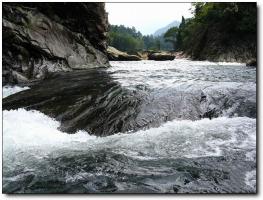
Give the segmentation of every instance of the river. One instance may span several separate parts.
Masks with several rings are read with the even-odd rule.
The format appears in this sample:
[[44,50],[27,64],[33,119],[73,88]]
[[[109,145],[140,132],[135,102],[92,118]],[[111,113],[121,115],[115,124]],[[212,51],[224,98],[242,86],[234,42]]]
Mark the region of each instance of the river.
[[[113,80],[129,91],[139,91],[144,94],[144,102],[135,110],[136,114],[137,129],[104,137],[98,137],[84,130],[79,130],[74,134],[68,134],[58,129],[60,122],[36,110],[26,110],[22,108],[14,110],[3,110],[3,193],[10,193],[256,193],[256,70],[239,63],[219,63],[204,61],[192,61],[179,59],[172,61],[155,61],[111,62],[112,67],[106,70]],[[3,91],[3,97],[31,88],[4,86]]]

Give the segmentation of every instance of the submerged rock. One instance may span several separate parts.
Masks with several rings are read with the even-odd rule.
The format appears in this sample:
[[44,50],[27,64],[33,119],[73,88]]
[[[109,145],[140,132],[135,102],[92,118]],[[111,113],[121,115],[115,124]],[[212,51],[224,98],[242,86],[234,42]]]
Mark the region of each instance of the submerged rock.
[[7,110],[21,108],[38,110],[49,116],[50,116],[61,122],[60,130],[70,133],[74,133],[79,130],[85,130],[91,134],[94,134],[100,136],[110,135],[119,132],[124,132],[132,128],[131,125],[135,115],[137,115],[136,109],[140,101],[141,94],[138,92],[131,92],[117,84],[103,69],[88,69],[90,70],[74,71],[69,73],[65,72],[53,73],[46,79],[44,81],[40,81],[30,86],[30,89],[14,94],[3,99],[3,109]]
[[109,46],[107,49],[107,53],[109,60],[114,61],[137,61],[142,60],[139,56],[135,55],[130,55],[125,52],[120,51],[113,47]]
[[27,82],[33,79],[41,79],[45,77],[47,72],[68,71],[98,67],[104,66],[108,66],[108,60],[106,54],[106,35],[108,24],[107,17],[103,3],[52,3],[3,3],[3,69],[5,72],[3,75],[4,84],[11,83],[16,83]]
[[170,54],[172,53],[162,52],[157,52],[155,53],[151,53],[148,55],[148,59],[151,60],[161,61],[170,60],[174,60],[175,56],[175,55]]
[[8,96],[2,100],[2,104],[3,110],[8,110],[22,108],[29,110],[37,110],[59,121],[61,125],[60,130],[70,133],[74,133],[79,130],[84,130],[91,134],[99,136],[106,136],[118,133],[125,133],[154,127],[158,127],[164,123],[175,119],[180,120],[198,120],[204,118],[213,118],[226,115],[231,117],[236,115],[240,117],[244,116],[256,118],[256,92],[251,91],[239,86],[223,90],[216,87],[212,87],[204,89],[186,86],[185,88],[169,88],[151,89],[146,86],[142,87],[129,88],[123,87],[103,68],[78,71],[51,73],[43,80],[30,85],[30,89]]

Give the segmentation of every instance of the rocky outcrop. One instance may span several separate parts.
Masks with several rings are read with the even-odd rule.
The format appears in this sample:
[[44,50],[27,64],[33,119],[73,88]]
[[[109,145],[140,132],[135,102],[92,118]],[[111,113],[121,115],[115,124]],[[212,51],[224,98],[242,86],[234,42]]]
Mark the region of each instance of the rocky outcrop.
[[180,59],[183,58],[189,58],[189,56],[183,52],[182,51],[178,52],[158,51],[154,51],[150,50],[146,51],[139,51],[134,53],[136,54],[132,55],[125,52],[120,51],[117,49],[113,47],[109,46],[107,49],[107,55],[110,61],[132,61],[149,60],[164,61],[169,60],[173,60],[176,58]]
[[187,54],[194,60],[207,60],[217,62],[238,62],[245,63],[249,60],[256,60],[257,55],[256,50],[256,36],[247,37],[247,36],[242,39],[233,37],[230,41],[231,37],[226,34],[223,34],[221,30],[217,27],[210,27],[205,30],[199,35],[191,39],[193,40],[191,48],[188,49],[184,52]]
[[200,4],[195,6],[196,12],[192,19],[184,20],[179,27],[181,35],[180,36],[179,49],[183,50],[187,54],[194,60],[206,60],[218,62],[238,62],[247,63],[250,59],[257,60],[257,22],[258,8],[256,2],[214,3],[208,3]]
[[148,60],[148,53],[149,55],[148,51],[139,51],[137,52],[136,53],[137,57],[138,56],[143,60]]
[[148,60],[164,61],[167,60],[174,60],[175,56],[175,55],[170,54],[172,53],[164,52],[158,52],[154,53],[150,53],[148,56]]
[[3,51],[3,84],[22,83],[31,81],[37,79],[46,79],[50,73],[61,71],[68,71],[108,66],[108,60],[106,54],[106,35],[108,26],[107,15],[104,9],[104,3],[3,3],[3,37],[2,41]]
[[69,133],[74,133],[80,130],[84,130],[91,134],[99,136],[105,136],[117,133],[123,133],[161,126],[165,122],[177,119],[194,120],[198,120],[202,118],[215,118],[226,114],[231,117],[236,115],[240,117],[247,116],[255,119],[257,115],[256,108],[256,92],[238,86],[230,87],[225,93],[216,87],[207,88],[204,84],[203,88],[190,86],[192,90],[186,90],[182,88],[171,87],[162,89],[149,89],[138,84],[134,89],[123,87],[111,75],[106,69],[101,68],[95,69],[67,72],[62,72],[52,73],[46,80],[37,82],[28,89],[6,97],[2,101],[2,106],[3,110],[8,110],[22,108],[29,110],[37,110],[55,119],[60,122],[60,130]]
[[73,71],[69,73],[65,72],[57,72],[53,73],[45,80],[40,80],[31,85],[29,90],[26,90],[7,97],[3,99],[3,109],[7,110],[20,108],[24,108],[30,110],[38,110],[45,114],[54,118],[61,123],[60,130],[69,133],[74,133],[79,130],[85,130],[91,134],[94,134],[100,136],[105,136],[120,132],[125,132],[133,128],[134,117],[137,115],[137,107],[140,103],[140,97],[137,93],[121,87],[117,82],[116,83],[102,67],[98,69],[93,69]]
[[138,61],[142,59],[139,56],[135,55],[130,55],[125,52],[120,51],[113,47],[109,46],[107,49],[107,53],[109,60],[114,61]]
[[255,59],[251,59],[247,61],[246,66],[250,66],[257,67],[257,60]]

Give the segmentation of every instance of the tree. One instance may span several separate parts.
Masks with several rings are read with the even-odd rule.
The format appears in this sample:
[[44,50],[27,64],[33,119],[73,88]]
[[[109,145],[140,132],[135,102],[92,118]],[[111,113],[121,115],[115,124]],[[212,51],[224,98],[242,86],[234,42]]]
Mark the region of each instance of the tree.
[[179,32],[179,28],[175,27],[173,27],[169,29],[164,35],[165,41],[172,43],[174,51],[175,50],[177,49],[177,37]]
[[159,38],[158,40],[157,38],[156,43],[157,50],[160,50],[161,48],[161,43]]
[[[204,55],[209,54],[214,57],[222,53],[222,49],[234,48],[239,44],[244,43],[244,46],[249,46],[252,53],[256,56],[257,14],[257,8],[256,3],[237,3],[239,2],[223,3],[212,2],[204,3],[199,2],[197,3],[193,3],[193,9],[194,17],[187,19],[183,18],[178,30],[176,39],[177,49],[183,50],[193,56],[193,58],[200,58]],[[206,49],[209,45],[209,50]]]
[[109,45],[114,47],[122,51],[132,52],[142,50],[144,45],[142,34],[133,27],[132,28],[126,27],[122,25],[118,26],[119,25],[111,25],[110,27],[109,38],[108,36]]
[[185,26],[185,19],[182,15],[182,19],[181,22],[179,26],[179,29],[183,29]]

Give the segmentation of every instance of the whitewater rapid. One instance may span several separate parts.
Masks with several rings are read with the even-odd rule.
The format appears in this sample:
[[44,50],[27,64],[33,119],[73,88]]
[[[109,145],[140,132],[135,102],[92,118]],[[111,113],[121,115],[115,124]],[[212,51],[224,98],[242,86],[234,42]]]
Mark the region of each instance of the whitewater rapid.
[[[107,161],[103,164],[96,166],[96,172],[89,173],[86,165],[82,169],[82,163],[85,162],[84,156],[101,155],[101,152],[108,152],[112,160],[116,154],[124,157],[125,159],[134,160],[139,163],[143,162],[147,163],[147,168],[140,164],[133,169],[136,176],[148,173],[147,169],[157,176],[165,177],[172,172],[162,171],[171,168],[171,162],[182,159],[190,162],[204,158],[203,162],[207,163],[206,158],[220,165],[220,161],[214,161],[213,159],[226,158],[232,161],[228,163],[237,163],[231,159],[237,155],[242,169],[247,168],[240,184],[229,192],[256,192],[256,119],[251,117],[234,115],[234,117],[229,117],[229,109],[222,115],[214,119],[186,120],[179,120],[175,119],[164,123],[160,126],[134,132],[120,133],[105,137],[96,137],[87,132],[81,130],[72,135],[59,131],[60,122],[45,115],[39,111],[20,109],[15,110],[3,111],[3,156],[4,160],[3,187],[8,192],[26,192],[26,187],[13,186],[16,183],[28,185],[28,192],[37,191],[44,192],[40,190],[36,190],[32,187],[36,181],[37,177],[46,172],[57,176],[58,171],[52,171],[54,165],[50,165],[50,160],[58,160],[61,165],[67,165],[67,161],[61,159],[67,159],[78,162],[82,162],[80,166],[76,165],[74,169],[69,168],[63,169],[63,173],[59,178],[62,182],[74,184],[85,181],[84,189],[90,192],[100,192],[99,186],[90,185],[90,181],[86,184],[85,180],[93,181],[94,176],[99,177],[104,174],[102,183],[107,183],[111,189],[116,187],[118,191],[134,191],[126,188],[137,188],[127,180],[123,186],[119,180],[114,184],[107,179],[111,177],[103,166],[107,166]],[[113,67],[108,70],[116,80],[124,87],[132,89],[142,85],[151,90],[167,88],[173,88],[184,91],[191,91],[203,89],[210,91],[217,91],[228,92],[232,88],[240,90],[243,95],[248,95],[251,101],[255,102],[256,85],[255,80],[255,71],[246,67],[242,64],[217,63],[181,60],[176,61],[158,62],[147,61],[133,62],[112,62]],[[147,178],[140,181],[151,191],[170,192],[171,188],[177,191],[171,178],[156,180]],[[28,88],[10,87],[3,88],[3,97],[10,95]],[[117,160],[114,165],[121,166],[119,173],[131,173],[129,161],[125,164]],[[187,191],[194,192],[194,185],[186,186],[178,182],[178,175],[174,175],[177,188],[184,188],[181,192]],[[202,175],[192,182],[199,185]],[[155,163],[160,163],[160,167],[154,168]],[[199,174],[205,173],[202,168]],[[214,71],[209,71],[212,65]],[[153,162],[152,168],[148,162]],[[227,190],[222,187],[222,192]],[[81,160],[76,161],[74,157]]]
[[79,131],[75,134],[70,134],[64,133],[58,130],[59,122],[37,111],[27,111],[24,109],[17,109],[19,110],[4,111],[3,115],[4,123],[4,152],[13,152],[16,150],[30,149],[34,151],[45,150],[39,154],[45,154],[50,153],[50,151],[67,148],[69,151],[76,150],[97,150],[106,148],[132,157],[143,159],[154,158],[156,159],[165,157],[172,158],[188,157],[189,158],[205,156],[219,156],[227,154],[237,150],[246,152],[248,161],[255,159],[256,137],[255,133],[256,129],[256,120],[245,117],[228,118],[224,117],[216,118],[211,120],[205,119],[194,121],[186,120],[178,121],[176,120],[168,122],[157,128],[153,128],[146,130],[142,130],[132,134],[126,133],[120,133],[112,136],[102,137],[93,136],[83,131]]

